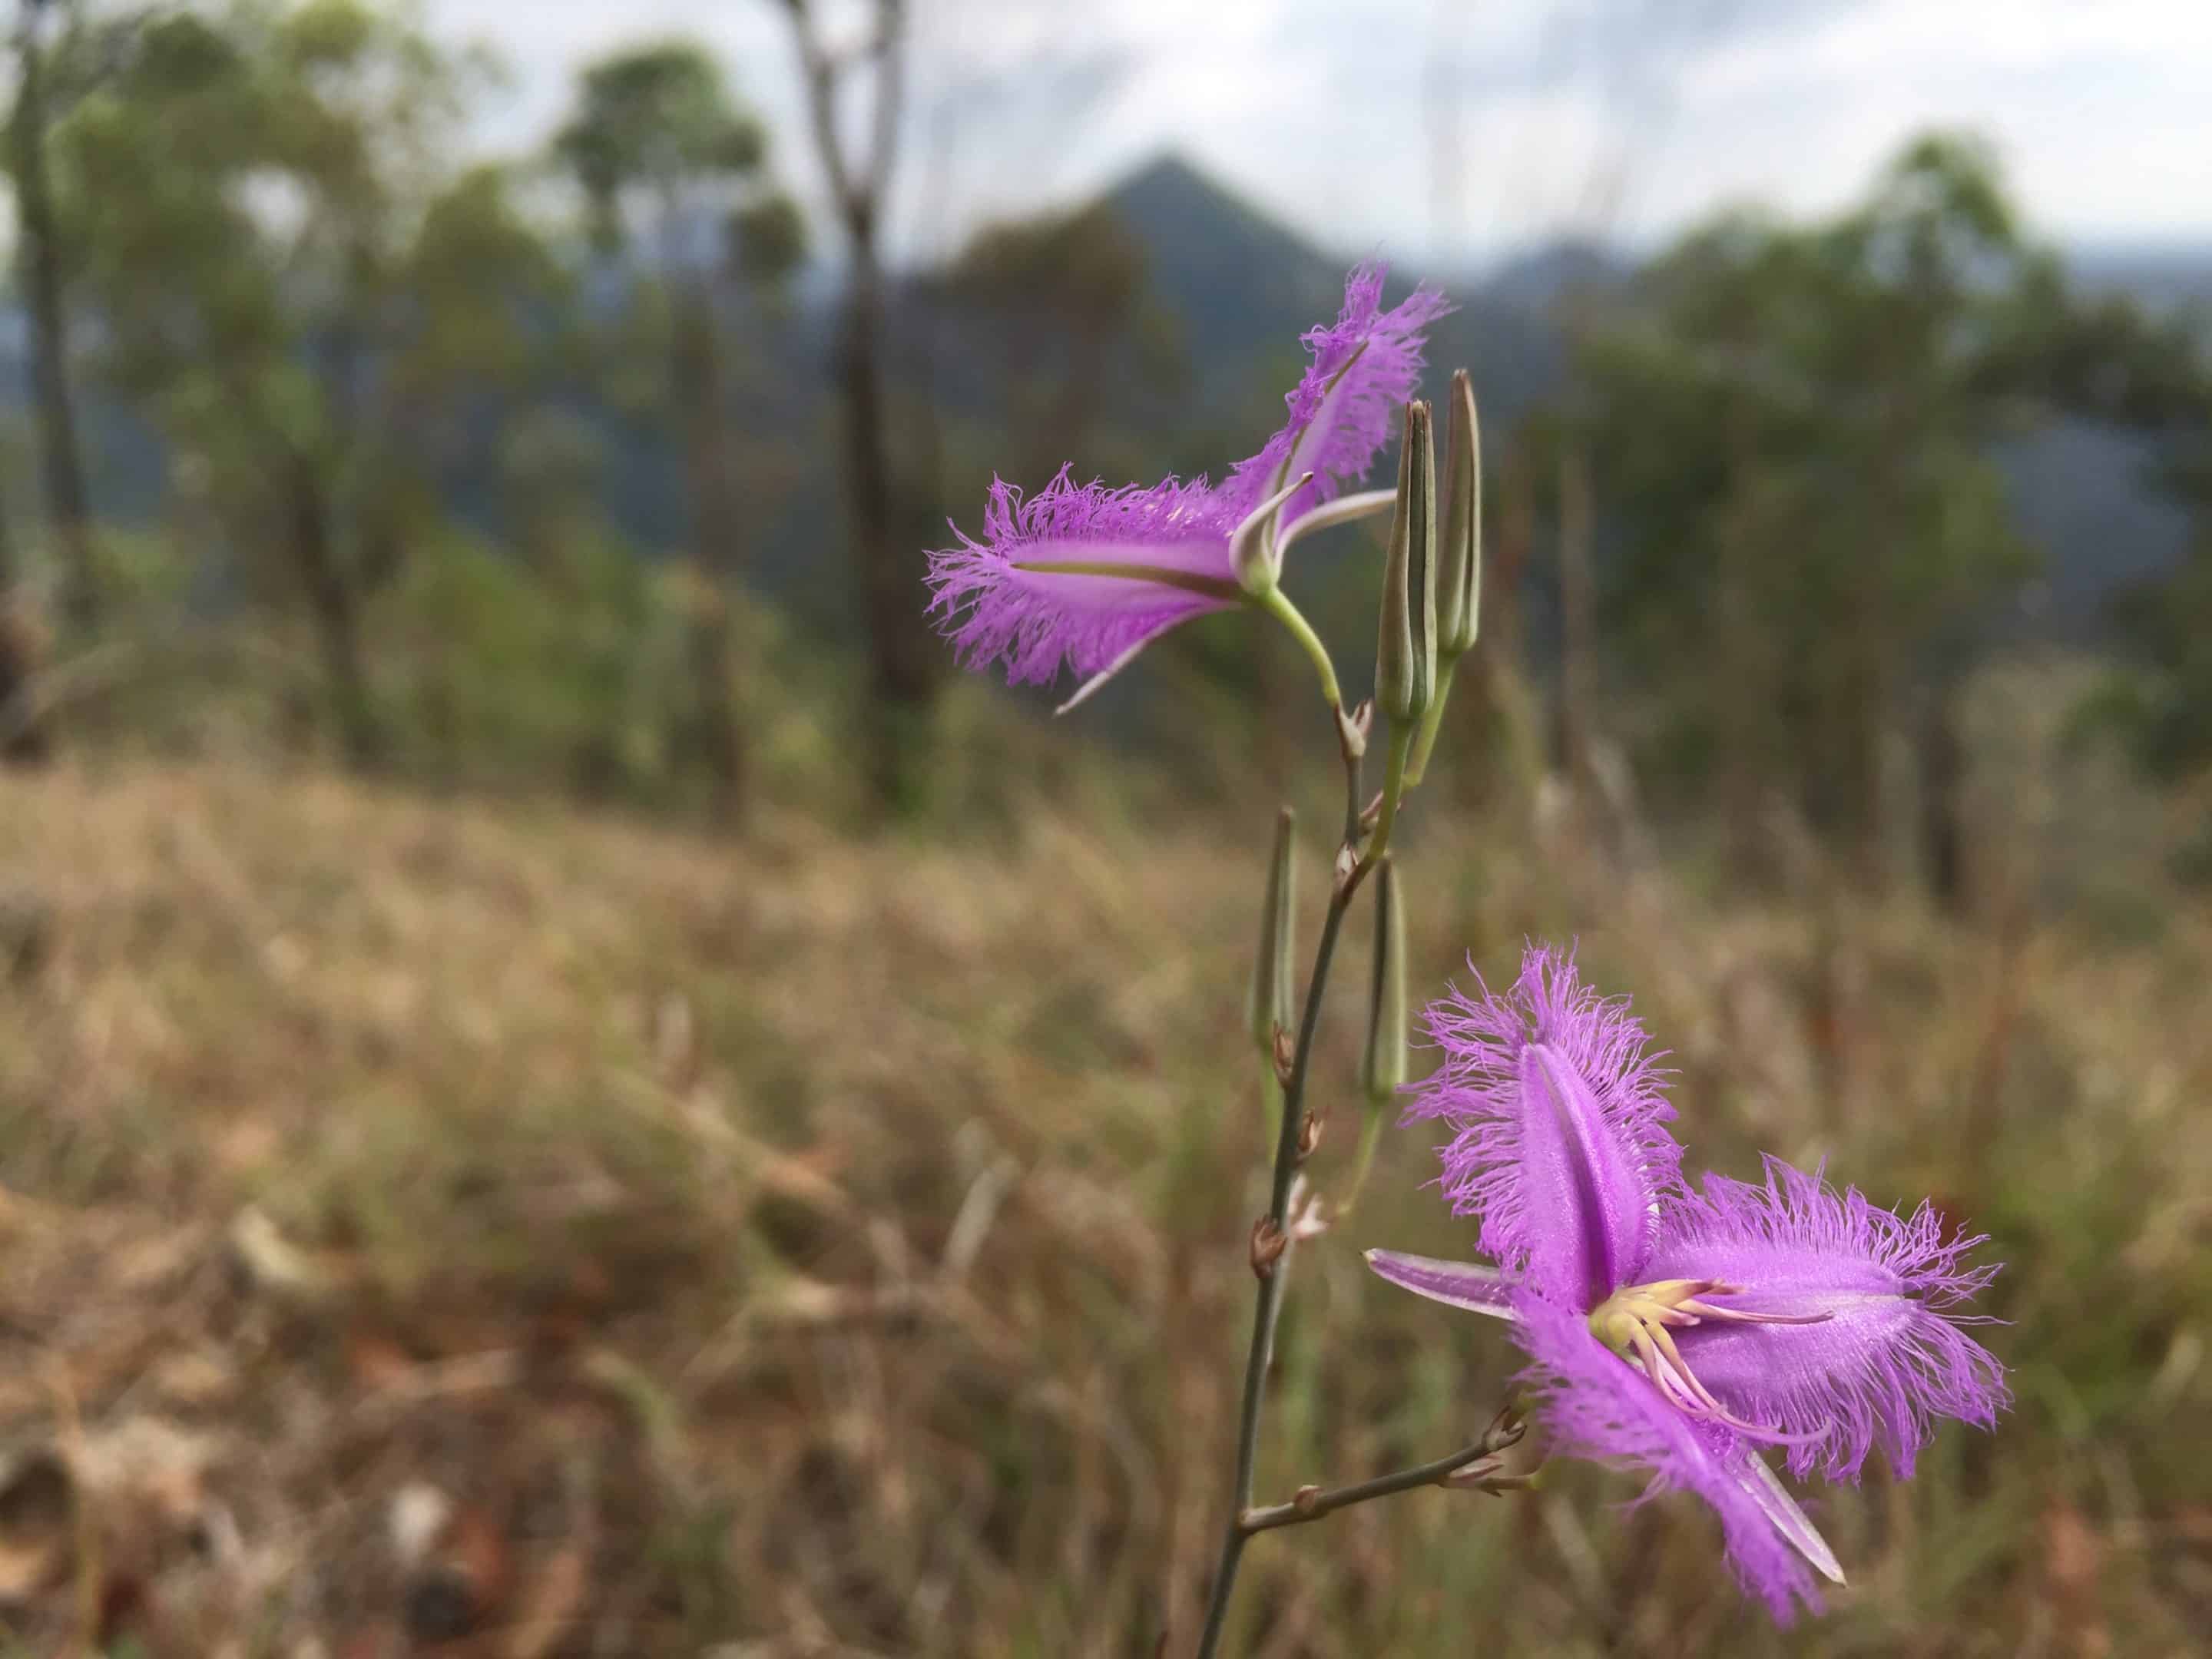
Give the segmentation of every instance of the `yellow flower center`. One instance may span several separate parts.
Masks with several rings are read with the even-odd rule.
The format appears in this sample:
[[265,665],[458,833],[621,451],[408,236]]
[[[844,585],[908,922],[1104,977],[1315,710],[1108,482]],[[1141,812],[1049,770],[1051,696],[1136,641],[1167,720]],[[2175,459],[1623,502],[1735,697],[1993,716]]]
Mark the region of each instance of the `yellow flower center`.
[[1606,1299],[1589,1316],[1589,1328],[1597,1339],[1648,1377],[1668,1402],[1691,1417],[1714,1422],[1766,1439],[1787,1438],[1778,1431],[1747,1422],[1731,1413],[1696,1376],[1684,1358],[1671,1331],[1707,1323],[1809,1324],[1827,1320],[1829,1313],[1779,1314],[1729,1309],[1705,1298],[1741,1295],[1742,1288],[1716,1280],[1677,1279],[1624,1287]]

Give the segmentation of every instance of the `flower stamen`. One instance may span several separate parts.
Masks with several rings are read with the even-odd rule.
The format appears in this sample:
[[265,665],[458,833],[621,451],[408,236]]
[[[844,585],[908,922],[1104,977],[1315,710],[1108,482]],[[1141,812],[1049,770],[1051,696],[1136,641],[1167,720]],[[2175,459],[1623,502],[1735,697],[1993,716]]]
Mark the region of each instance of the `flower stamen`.
[[1800,1437],[1736,1417],[1698,1378],[1684,1358],[1669,1329],[1716,1322],[1800,1325],[1823,1322],[1829,1313],[1781,1314],[1729,1309],[1703,1299],[1709,1297],[1741,1295],[1742,1288],[1715,1280],[1674,1279],[1624,1288],[1606,1299],[1588,1318],[1591,1333],[1650,1380],[1668,1402],[1688,1417],[1719,1424],[1762,1440],[1784,1443]]

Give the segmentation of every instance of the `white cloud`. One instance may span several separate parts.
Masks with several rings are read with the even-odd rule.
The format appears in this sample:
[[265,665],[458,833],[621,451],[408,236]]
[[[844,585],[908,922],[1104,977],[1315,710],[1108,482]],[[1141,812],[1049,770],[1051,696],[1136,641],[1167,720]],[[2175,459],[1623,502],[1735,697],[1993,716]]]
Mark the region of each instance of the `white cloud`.
[[[1931,124],[1972,127],[1994,141],[2033,222],[2053,235],[2145,239],[2212,234],[2212,4],[2195,0],[1572,0],[1520,6],[1462,0],[910,0],[915,65],[898,240],[916,250],[945,247],[979,219],[1075,198],[1151,153],[1179,148],[1329,246],[1425,256],[1440,233],[1459,254],[1528,241],[1577,223],[1656,238],[1726,201],[1759,197],[1790,210],[1826,208],[1847,198],[1908,134]],[[588,0],[428,0],[431,25],[445,36],[488,39],[516,68],[515,91],[480,124],[488,147],[526,149],[552,129],[579,65],[626,40],[681,31],[708,40],[785,138],[782,161],[804,192],[817,192],[786,22],[775,0],[635,0],[617,9]],[[1462,188],[1440,196],[1433,160],[1438,111],[1450,110]]]

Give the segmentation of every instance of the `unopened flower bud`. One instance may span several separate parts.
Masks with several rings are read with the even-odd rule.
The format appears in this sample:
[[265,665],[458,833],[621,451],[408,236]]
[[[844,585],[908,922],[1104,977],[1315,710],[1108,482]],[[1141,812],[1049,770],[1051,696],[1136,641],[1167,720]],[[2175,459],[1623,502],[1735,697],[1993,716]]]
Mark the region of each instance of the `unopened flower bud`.
[[1361,1088],[1371,1107],[1378,1109],[1389,1103],[1405,1080],[1407,1060],[1406,963],[1402,902],[1394,860],[1386,856],[1378,863],[1373,958],[1369,994],[1369,1024],[1360,1075]]
[[1384,713],[1401,723],[1416,719],[1425,710],[1433,690],[1436,659],[1436,532],[1434,451],[1430,407],[1425,402],[1413,401],[1406,407],[1396,508],[1394,514],[1386,569],[1376,675],[1376,701]]
[[1290,1029],[1292,1015],[1295,902],[1295,813],[1286,806],[1279,815],[1267,884],[1258,945],[1248,1002],[1248,1027],[1263,1054],[1272,1055],[1280,1032]]
[[1437,593],[1437,651],[1447,660],[1471,649],[1478,636],[1481,575],[1481,478],[1478,418],[1470,376],[1463,368],[1453,375],[1449,404],[1444,514],[1439,550]]

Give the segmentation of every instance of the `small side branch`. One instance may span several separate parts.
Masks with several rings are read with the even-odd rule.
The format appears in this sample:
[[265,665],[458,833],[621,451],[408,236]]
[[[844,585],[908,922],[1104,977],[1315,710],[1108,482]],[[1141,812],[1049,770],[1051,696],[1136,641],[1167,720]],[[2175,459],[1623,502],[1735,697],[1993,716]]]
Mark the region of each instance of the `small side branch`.
[[1306,1486],[1288,1502],[1267,1507],[1245,1509],[1237,1518],[1237,1528],[1243,1535],[1316,1521],[1344,1508],[1430,1485],[1504,1491],[1526,1483],[1522,1478],[1505,1474],[1498,1455],[1521,1440],[1524,1426],[1504,1415],[1477,1439],[1442,1457],[1373,1479],[1333,1489]]

